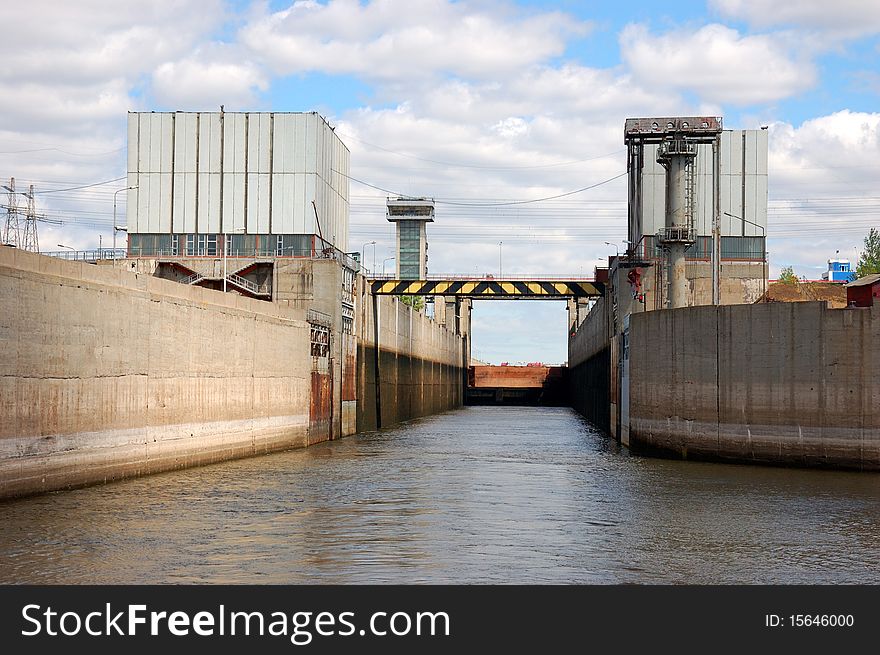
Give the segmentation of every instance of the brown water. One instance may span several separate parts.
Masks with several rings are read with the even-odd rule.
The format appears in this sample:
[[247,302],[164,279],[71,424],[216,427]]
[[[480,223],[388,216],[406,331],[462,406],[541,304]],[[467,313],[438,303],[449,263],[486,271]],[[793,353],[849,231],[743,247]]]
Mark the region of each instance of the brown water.
[[472,407],[305,449],[0,504],[0,582],[9,583],[461,583],[757,583],[880,583],[880,475],[693,463],[633,457],[599,434],[571,410],[556,408]]

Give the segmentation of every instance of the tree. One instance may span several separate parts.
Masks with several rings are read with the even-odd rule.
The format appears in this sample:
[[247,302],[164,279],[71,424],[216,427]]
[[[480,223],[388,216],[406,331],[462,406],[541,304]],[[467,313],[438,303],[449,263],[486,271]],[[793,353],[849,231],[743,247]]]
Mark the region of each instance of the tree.
[[856,273],[858,278],[873,274],[880,273],[880,231],[872,227],[864,240],[864,249],[857,264]]
[[411,307],[417,311],[423,311],[424,307],[424,296],[415,296],[407,295],[401,297],[401,301],[406,305]]
[[794,273],[792,266],[785,266],[781,271],[778,280],[780,282],[788,284],[795,284],[799,282],[798,278]]

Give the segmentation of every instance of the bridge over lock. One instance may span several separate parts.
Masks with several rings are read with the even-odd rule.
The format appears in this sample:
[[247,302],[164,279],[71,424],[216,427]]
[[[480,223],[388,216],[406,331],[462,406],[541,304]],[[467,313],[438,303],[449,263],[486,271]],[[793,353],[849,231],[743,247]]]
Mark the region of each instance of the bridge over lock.
[[[374,298],[383,295],[412,296],[435,296],[435,309],[450,304],[454,316],[460,317],[462,313],[462,300],[564,300],[577,311],[578,301],[601,297],[604,292],[604,284],[592,278],[573,277],[520,276],[501,278],[490,276],[475,277],[448,275],[439,275],[416,280],[380,277],[371,278],[369,284]],[[565,367],[533,364],[526,366],[507,366],[473,365],[467,367],[465,394],[465,404],[562,405],[566,403],[565,387],[567,379]],[[374,325],[379,325],[377,313]]]

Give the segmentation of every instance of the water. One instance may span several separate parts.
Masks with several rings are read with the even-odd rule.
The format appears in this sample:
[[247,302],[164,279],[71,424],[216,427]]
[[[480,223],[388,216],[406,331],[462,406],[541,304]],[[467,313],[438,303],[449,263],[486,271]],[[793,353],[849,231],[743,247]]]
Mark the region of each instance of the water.
[[880,583],[880,479],[878,475],[693,463],[635,457],[596,432],[570,409],[556,408],[472,407],[305,449],[0,504],[0,583],[14,583]]

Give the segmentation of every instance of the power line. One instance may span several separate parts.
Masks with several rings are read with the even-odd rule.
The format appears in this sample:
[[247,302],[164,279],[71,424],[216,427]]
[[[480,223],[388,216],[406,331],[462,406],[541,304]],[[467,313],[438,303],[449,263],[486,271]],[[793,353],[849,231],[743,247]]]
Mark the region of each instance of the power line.
[[79,157],[100,157],[118,153],[126,149],[124,147],[115,150],[89,154],[87,153],[77,153],[68,151],[55,147],[48,147],[46,148],[27,149],[11,151],[0,151],[0,155],[21,154],[53,151],[72,156]]
[[[569,196],[607,184],[628,174],[625,170],[624,172],[602,181],[582,188],[547,197],[527,200],[521,200],[502,202],[458,202],[450,200],[434,199],[435,204],[441,204],[457,206],[482,207],[492,207],[518,205],[528,204],[552,200]],[[408,197],[408,195],[395,192],[372,184],[346,174],[333,168],[333,171],[355,182],[399,197]]]
[[36,192],[34,193],[43,194],[64,192],[99,186],[127,179],[125,175],[121,177],[85,185],[72,187],[65,189],[59,189]]

